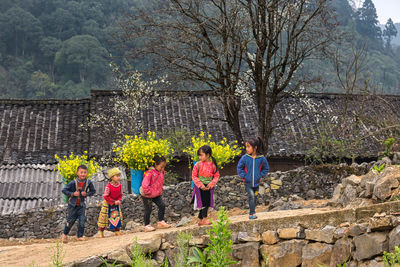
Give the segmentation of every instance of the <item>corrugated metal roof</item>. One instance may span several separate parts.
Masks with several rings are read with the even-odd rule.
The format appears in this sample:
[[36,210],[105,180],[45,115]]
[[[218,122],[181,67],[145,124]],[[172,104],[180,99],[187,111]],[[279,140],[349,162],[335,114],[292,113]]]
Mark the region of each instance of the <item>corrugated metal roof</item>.
[[[34,165],[6,165],[0,166],[0,214],[20,213],[32,209],[54,207],[63,204],[61,198],[61,191],[64,185],[58,181],[58,173],[54,171],[54,165]],[[102,171],[92,177],[92,181],[96,189],[96,194],[92,197],[88,197],[88,203],[92,203],[103,200],[103,193],[108,180]],[[121,180],[123,188],[123,192],[128,192],[125,172],[123,170]]]

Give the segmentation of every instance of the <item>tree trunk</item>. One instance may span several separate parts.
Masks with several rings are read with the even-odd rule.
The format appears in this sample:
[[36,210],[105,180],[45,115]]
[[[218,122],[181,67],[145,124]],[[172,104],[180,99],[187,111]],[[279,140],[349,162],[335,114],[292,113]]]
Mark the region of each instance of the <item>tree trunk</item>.
[[239,114],[240,109],[241,105],[241,100],[234,96],[232,97],[220,97],[221,102],[223,105],[225,115],[229,126],[232,130],[239,145],[243,145],[243,139],[240,127]]

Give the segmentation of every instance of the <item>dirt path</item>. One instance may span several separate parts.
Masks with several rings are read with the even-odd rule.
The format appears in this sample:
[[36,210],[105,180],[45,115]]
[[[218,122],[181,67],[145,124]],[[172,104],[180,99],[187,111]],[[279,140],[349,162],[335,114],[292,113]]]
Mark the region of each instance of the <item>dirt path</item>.
[[[70,263],[78,260],[82,260],[92,256],[105,256],[110,252],[126,246],[133,243],[136,238],[141,239],[151,239],[153,236],[168,232],[194,228],[198,226],[192,224],[188,226],[184,227],[166,229],[148,233],[141,232],[131,233],[126,233],[119,237],[114,236],[102,239],[93,237],[81,242],[73,241],[63,245],[63,249],[65,253],[64,264]],[[16,245],[7,245],[0,247],[0,266],[48,266],[51,262],[51,258],[54,254],[55,245],[57,240],[53,239],[43,240],[39,243]],[[325,212],[334,209],[330,208],[314,208],[308,209],[291,210],[271,212],[262,212],[258,213],[259,219],[278,218],[285,216],[295,216],[309,214],[316,214]],[[228,217],[234,223],[248,220],[248,215],[238,215]],[[231,213],[243,213],[243,211],[236,210]]]

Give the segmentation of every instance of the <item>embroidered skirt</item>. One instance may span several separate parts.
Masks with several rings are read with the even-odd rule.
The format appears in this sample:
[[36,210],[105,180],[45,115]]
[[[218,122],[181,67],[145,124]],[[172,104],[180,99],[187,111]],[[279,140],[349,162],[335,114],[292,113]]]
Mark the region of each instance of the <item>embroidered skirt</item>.
[[121,210],[119,205],[110,205],[104,200],[102,204],[102,206],[97,223],[99,228],[106,228],[109,226],[111,230],[115,229],[116,228],[120,228],[122,225],[123,218]]

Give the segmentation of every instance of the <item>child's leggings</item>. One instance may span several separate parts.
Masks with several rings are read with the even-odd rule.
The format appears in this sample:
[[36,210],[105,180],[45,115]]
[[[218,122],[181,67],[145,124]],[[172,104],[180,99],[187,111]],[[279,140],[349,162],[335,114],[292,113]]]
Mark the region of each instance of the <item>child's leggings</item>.
[[[202,190],[200,189],[201,200],[202,202],[202,207],[203,207],[199,212],[198,218],[200,219],[207,218],[207,215],[208,209],[210,206],[210,201],[211,195],[209,190]],[[207,186],[206,184],[205,186]]]
[[164,220],[165,206],[161,196],[160,196],[153,198],[146,198],[142,196],[142,198],[144,206],[144,221],[145,225],[151,224],[150,223],[150,217],[152,210],[152,202],[154,202],[158,207],[158,221],[160,221]]

